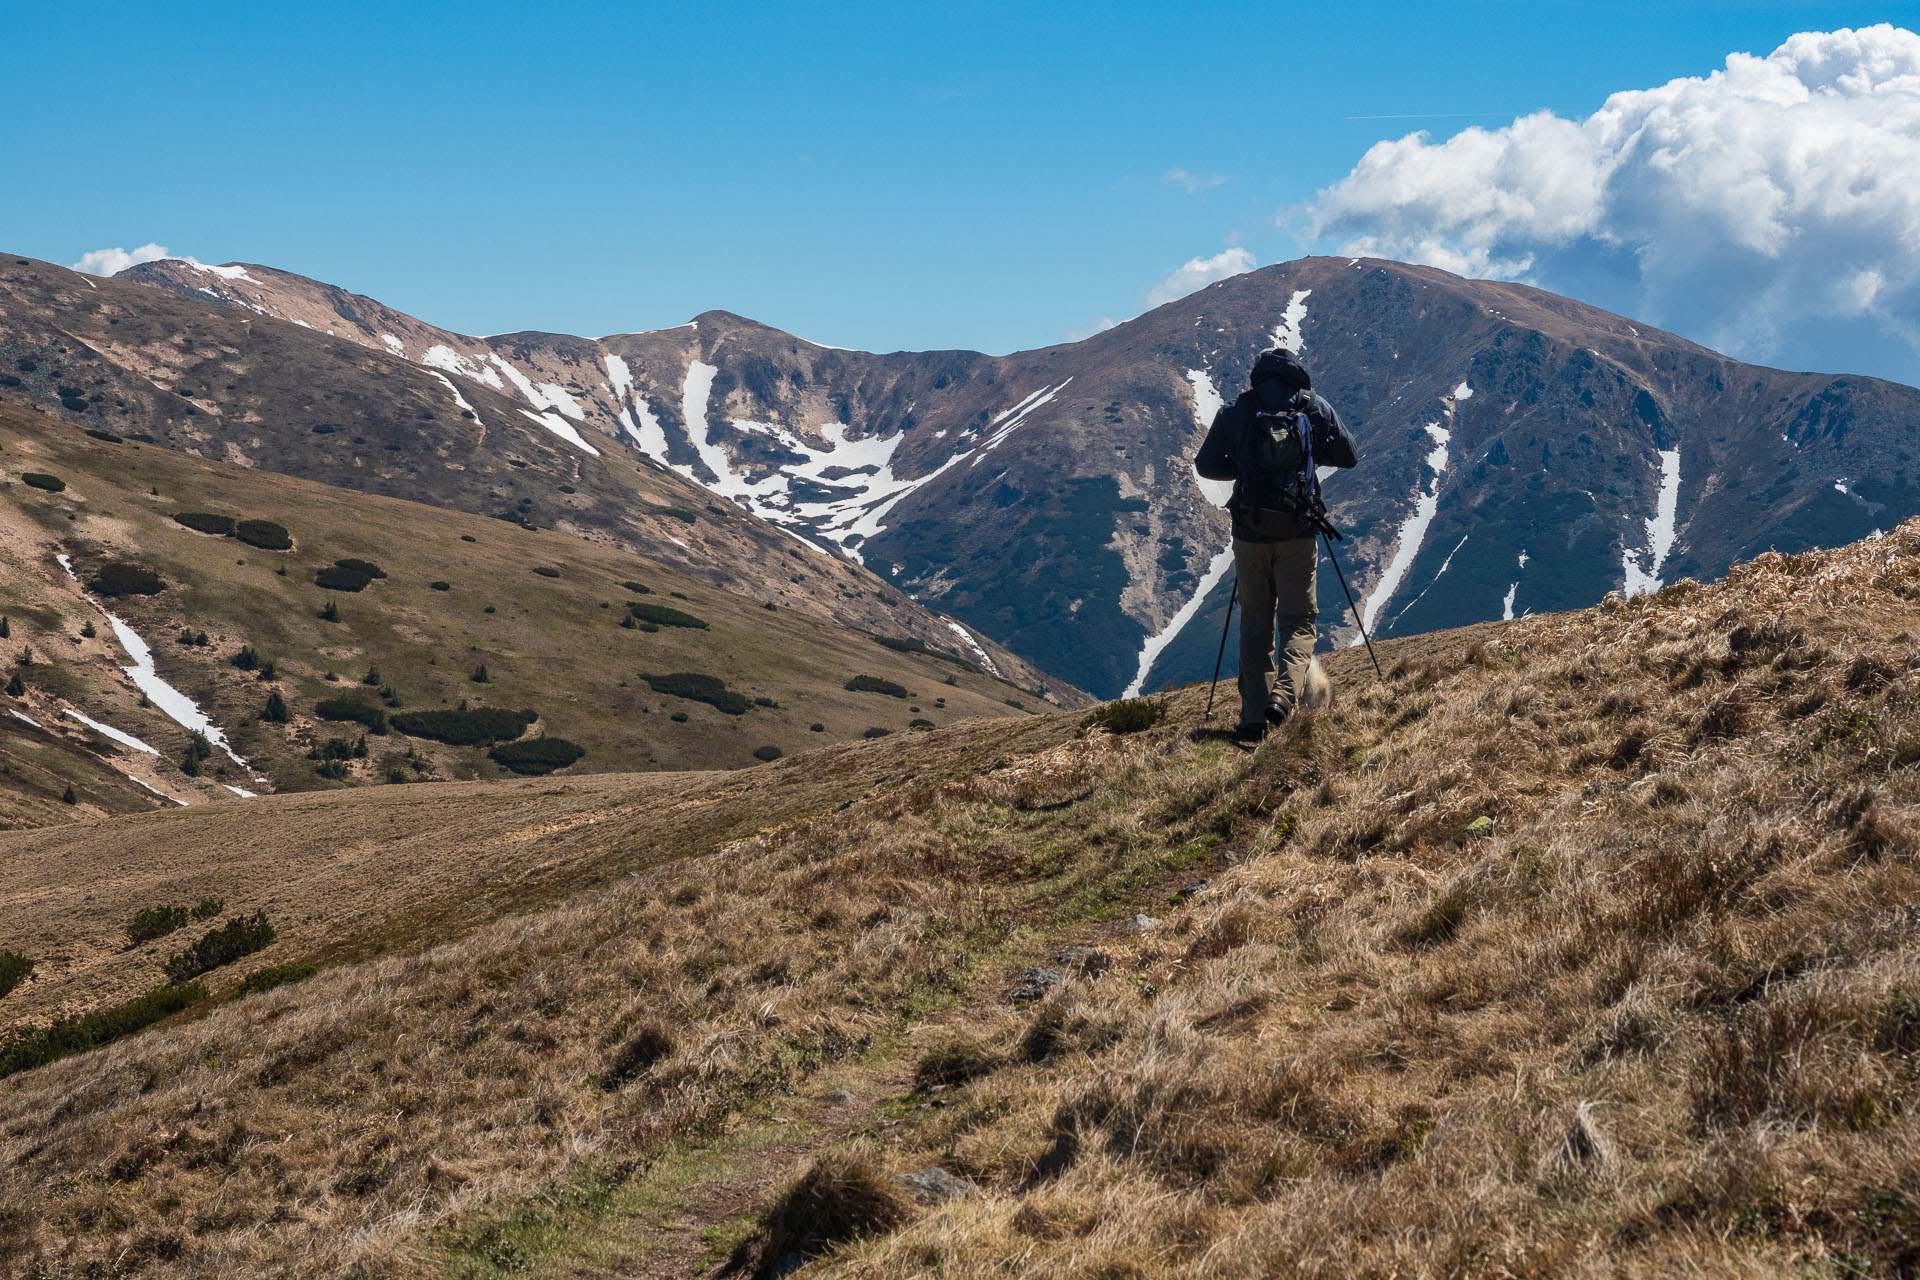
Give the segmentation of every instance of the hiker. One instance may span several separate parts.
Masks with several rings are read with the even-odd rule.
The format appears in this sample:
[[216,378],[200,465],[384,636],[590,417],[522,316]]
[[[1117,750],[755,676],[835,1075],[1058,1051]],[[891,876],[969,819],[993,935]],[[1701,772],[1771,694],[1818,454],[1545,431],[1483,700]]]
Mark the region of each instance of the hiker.
[[[1317,526],[1308,517],[1318,506],[1317,466],[1352,467],[1358,462],[1354,444],[1333,406],[1311,389],[1311,377],[1294,352],[1278,347],[1263,351],[1252,367],[1249,388],[1217,414],[1193,464],[1201,478],[1236,481],[1227,506],[1232,515],[1234,563],[1242,607],[1238,681],[1241,707],[1234,737],[1254,741],[1300,706],[1325,702],[1325,681],[1313,659],[1316,637]],[[1269,691],[1267,679],[1278,657],[1279,674]]]

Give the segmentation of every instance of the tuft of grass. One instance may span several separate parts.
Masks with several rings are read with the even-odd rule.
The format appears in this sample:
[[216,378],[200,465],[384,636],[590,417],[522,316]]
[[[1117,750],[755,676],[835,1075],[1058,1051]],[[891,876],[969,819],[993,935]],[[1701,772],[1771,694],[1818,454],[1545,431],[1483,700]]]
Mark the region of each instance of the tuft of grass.
[[1088,714],[1082,722],[1083,729],[1097,727],[1118,735],[1130,734],[1151,728],[1163,722],[1168,715],[1168,703],[1166,698],[1149,697],[1122,700],[1101,704]]
[[809,1260],[824,1256],[840,1246],[887,1232],[907,1222],[912,1215],[911,1202],[898,1185],[884,1175],[873,1156],[859,1151],[824,1155],[780,1195],[763,1217],[764,1243],[756,1277],[771,1278],[792,1259]]

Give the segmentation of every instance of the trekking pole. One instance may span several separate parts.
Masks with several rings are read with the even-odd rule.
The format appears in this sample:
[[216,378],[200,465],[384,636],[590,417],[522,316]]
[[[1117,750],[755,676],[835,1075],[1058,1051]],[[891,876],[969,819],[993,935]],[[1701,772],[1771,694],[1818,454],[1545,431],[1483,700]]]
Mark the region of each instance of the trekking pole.
[[1216,660],[1216,666],[1210,686],[1209,698],[1203,721],[1210,720],[1211,712],[1220,671],[1224,655],[1224,648],[1237,595],[1237,573],[1230,591],[1229,605],[1223,625],[1222,637]]
[[1360,613],[1349,588],[1324,527],[1321,531],[1322,539],[1343,591],[1349,603],[1350,610],[1362,637],[1377,675],[1381,682],[1385,684],[1385,676],[1381,669]]

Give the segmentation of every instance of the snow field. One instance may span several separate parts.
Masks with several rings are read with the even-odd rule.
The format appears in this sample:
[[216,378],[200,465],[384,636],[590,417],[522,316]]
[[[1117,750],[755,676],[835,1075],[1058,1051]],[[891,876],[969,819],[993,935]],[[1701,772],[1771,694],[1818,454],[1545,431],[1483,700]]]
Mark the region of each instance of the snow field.
[[1127,698],[1138,697],[1154,663],[1169,644],[1197,614],[1209,594],[1225,576],[1233,561],[1231,542],[1215,555],[1194,592],[1161,630],[1146,641],[1141,651],[1135,676],[1121,695]]
[[1663,584],[1660,572],[1676,538],[1677,502],[1681,478],[1679,449],[1659,451],[1661,482],[1654,515],[1646,521],[1648,567],[1642,571],[1639,550],[1623,548],[1623,593],[1628,597],[1660,591]]
[[[1371,634],[1380,611],[1399,587],[1420,549],[1427,531],[1436,513],[1441,480],[1448,464],[1448,448],[1452,432],[1436,423],[1430,423],[1424,428],[1435,443],[1426,458],[1426,466],[1431,475],[1430,481],[1416,499],[1414,511],[1402,525],[1396,537],[1395,550],[1385,571],[1364,603],[1361,615],[1365,629]],[[1352,644],[1361,643],[1356,636]]]

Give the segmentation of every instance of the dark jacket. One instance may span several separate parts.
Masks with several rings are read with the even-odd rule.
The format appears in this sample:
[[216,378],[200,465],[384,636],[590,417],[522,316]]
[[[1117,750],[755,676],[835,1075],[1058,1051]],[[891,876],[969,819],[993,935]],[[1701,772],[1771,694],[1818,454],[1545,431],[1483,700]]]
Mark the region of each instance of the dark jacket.
[[[1240,516],[1239,463],[1242,441],[1256,411],[1282,412],[1292,403],[1298,385],[1277,377],[1264,377],[1218,412],[1194,461],[1195,471],[1204,479],[1236,481],[1227,509],[1233,513],[1233,537],[1243,541],[1271,541],[1252,530]],[[1333,406],[1317,393],[1312,393],[1307,413],[1312,430],[1312,446],[1316,465],[1350,468],[1358,464],[1355,445]]]

